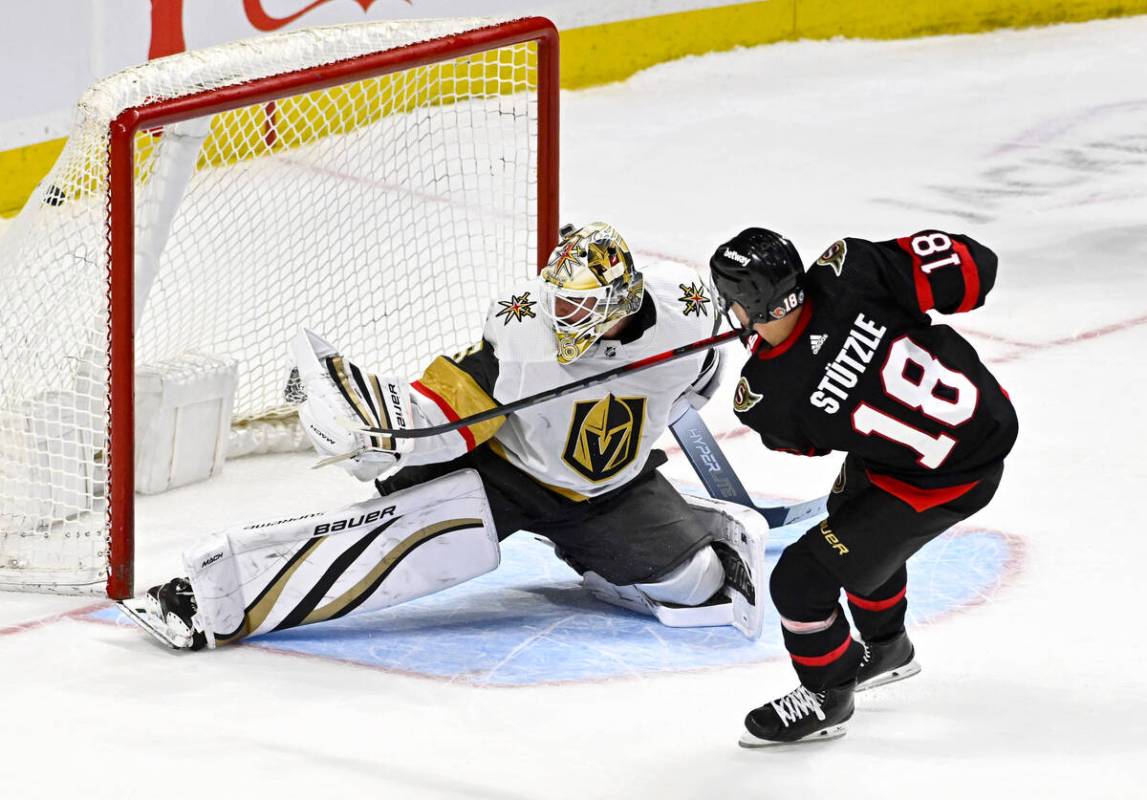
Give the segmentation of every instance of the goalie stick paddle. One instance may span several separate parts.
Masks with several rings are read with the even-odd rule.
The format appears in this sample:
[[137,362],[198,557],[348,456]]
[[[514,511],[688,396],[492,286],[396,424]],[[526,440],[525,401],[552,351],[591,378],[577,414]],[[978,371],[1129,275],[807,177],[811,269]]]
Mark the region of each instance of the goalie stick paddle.
[[[746,333],[740,329],[734,329],[620,366],[613,369],[537,393],[507,404],[499,405],[480,413],[439,425],[422,428],[396,429],[372,427],[357,427],[360,432],[404,438],[424,438],[436,436],[480,423],[484,421],[511,414],[521,410],[609,380],[618,376],[632,374],[699,352],[705,351],[737,338]],[[338,455],[335,460],[345,458]]]
[[699,413],[691,407],[669,427],[687,458],[711,497],[735,503],[755,510],[764,517],[770,528],[776,528],[795,523],[825,513],[827,496],[790,506],[760,507],[754,503]]

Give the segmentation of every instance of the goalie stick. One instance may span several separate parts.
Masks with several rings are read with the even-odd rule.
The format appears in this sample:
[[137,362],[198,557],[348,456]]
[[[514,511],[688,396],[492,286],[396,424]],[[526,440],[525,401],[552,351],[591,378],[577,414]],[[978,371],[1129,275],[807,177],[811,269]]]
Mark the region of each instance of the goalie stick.
[[[712,497],[727,500],[759,511],[772,529],[825,513],[826,496],[792,506],[766,507],[756,506],[696,410],[690,409],[670,427],[691,464]],[[422,428],[400,429],[369,427],[358,428],[363,432],[405,438],[424,438],[440,435],[521,410],[609,380],[619,375],[635,373],[698,352],[708,350],[749,333],[741,328],[728,331],[623,365],[607,371],[537,393],[508,404],[499,405],[480,413],[439,425]],[[325,459],[315,466],[321,466],[354,457],[359,453],[350,453]]]
[[755,510],[764,517],[771,529],[798,522],[825,513],[827,496],[790,506],[760,507],[755,504],[698,412],[691,407],[669,427],[687,458],[711,497],[735,503]]
[[[427,438],[447,433],[492,419],[508,415],[524,409],[609,380],[620,375],[632,374],[699,352],[708,350],[749,333],[740,329],[734,329],[620,366],[613,369],[537,393],[507,404],[495,406],[485,411],[447,423],[423,428],[402,428],[358,427],[359,432],[403,438]],[[329,461],[355,457],[357,452],[344,456],[337,456]]]

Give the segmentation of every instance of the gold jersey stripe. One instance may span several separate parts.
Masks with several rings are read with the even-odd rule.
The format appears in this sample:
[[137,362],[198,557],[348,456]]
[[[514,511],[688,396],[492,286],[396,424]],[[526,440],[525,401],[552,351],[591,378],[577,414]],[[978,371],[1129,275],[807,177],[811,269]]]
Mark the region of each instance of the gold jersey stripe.
[[[574,490],[564,487],[547,483],[538,479],[528,473],[524,473],[536,483],[549,490],[576,502],[580,502],[589,499],[588,496],[582,494]],[[503,459],[509,461],[503,447],[496,439],[492,439],[488,444],[491,451],[496,455]]]
[[[433,360],[423,373],[419,382],[445,402],[458,417],[462,418],[494,408],[498,404],[479,385],[472,376],[448,358],[440,356]],[[476,445],[491,439],[507,418],[501,416],[468,427]]]

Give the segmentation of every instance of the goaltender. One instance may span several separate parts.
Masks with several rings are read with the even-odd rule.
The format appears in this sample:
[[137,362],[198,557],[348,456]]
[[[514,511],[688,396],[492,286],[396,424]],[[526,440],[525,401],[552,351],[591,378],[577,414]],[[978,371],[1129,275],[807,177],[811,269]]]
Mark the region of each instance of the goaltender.
[[363,480],[376,480],[380,496],[338,511],[237,527],[212,535],[184,554],[186,575],[151,589],[127,610],[145,628],[174,647],[198,649],[237,641],[247,636],[384,608],[459,584],[498,566],[500,541],[520,529],[545,536],[596,597],[678,626],[734,625],[751,637],[760,634],[765,523],[754,512],[728,503],[682,497],[656,469],[667,459],[653,444],[679,415],[708,401],[718,385],[720,353],[703,351],[480,423],[428,438],[368,434],[363,428],[403,429],[441,425],[713,335],[717,324],[709,287],[695,272],[670,262],[639,272],[624,240],[613,227],[598,222],[576,230],[567,226],[543,273],[491,304],[481,341],[461,354],[435,358],[415,382],[364,372],[315,334],[304,330],[291,344],[300,419],[316,450]]

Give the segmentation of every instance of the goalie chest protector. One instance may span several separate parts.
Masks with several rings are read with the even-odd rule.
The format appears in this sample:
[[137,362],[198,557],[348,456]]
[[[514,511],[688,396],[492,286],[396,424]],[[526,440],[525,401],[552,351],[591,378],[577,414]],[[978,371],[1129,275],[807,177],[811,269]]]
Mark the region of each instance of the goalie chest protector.
[[[599,495],[622,485],[640,473],[656,440],[666,431],[672,405],[699,377],[708,353],[702,351],[635,374],[624,376],[515,413],[498,429],[491,446],[500,456],[556,491],[578,499]],[[492,397],[499,403],[508,403],[551,387],[562,385],[713,335],[719,320],[708,284],[694,271],[680,264],[659,263],[642,270],[646,286],[641,318],[654,320],[637,338],[627,342],[602,338],[574,363],[562,366],[557,362],[555,339],[549,324],[530,302],[540,296],[540,278],[520,286],[507,297],[493,304],[483,336],[492,345],[499,367]],[[652,316],[644,304],[653,304]]]

